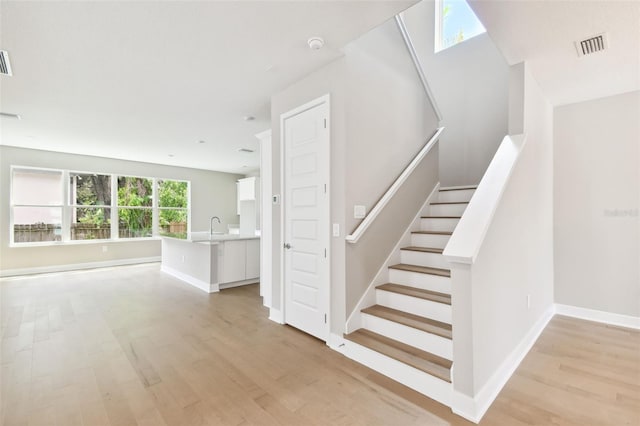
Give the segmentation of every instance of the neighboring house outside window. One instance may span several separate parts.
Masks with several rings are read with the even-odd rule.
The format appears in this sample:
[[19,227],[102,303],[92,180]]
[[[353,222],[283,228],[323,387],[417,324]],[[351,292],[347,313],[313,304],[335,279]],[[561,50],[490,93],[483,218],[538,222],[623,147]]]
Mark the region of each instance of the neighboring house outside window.
[[435,5],[436,9],[435,36],[435,42],[434,51],[438,52],[453,46],[461,42],[486,32],[484,27],[465,0],[436,0]]

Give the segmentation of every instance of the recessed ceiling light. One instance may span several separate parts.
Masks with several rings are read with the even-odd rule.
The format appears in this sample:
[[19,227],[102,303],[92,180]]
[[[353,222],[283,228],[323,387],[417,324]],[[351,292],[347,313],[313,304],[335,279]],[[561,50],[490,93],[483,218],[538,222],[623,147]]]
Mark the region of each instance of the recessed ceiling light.
[[0,117],[5,118],[11,118],[20,120],[21,118],[22,117],[18,114],[2,112],[0,112]]
[[168,154],[168,157],[174,157],[174,154]]
[[248,115],[250,116],[245,116],[243,117],[244,121],[252,121],[256,119],[254,118],[256,117]]
[[204,144],[207,142],[203,140],[200,140],[196,142],[199,144]]

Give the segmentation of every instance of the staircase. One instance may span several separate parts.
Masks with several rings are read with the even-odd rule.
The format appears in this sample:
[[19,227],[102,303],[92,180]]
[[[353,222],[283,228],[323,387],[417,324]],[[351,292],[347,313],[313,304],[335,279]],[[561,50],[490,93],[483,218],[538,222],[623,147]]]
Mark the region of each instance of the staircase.
[[448,264],[442,253],[475,190],[475,186],[440,188],[435,201],[431,201],[425,209],[427,213],[419,219],[419,230],[411,232],[411,244],[400,249],[400,263],[388,267],[389,282],[375,287],[375,304],[360,311],[362,328],[345,335],[345,354],[361,363],[446,405],[451,405],[453,348],[452,337],[451,279]]

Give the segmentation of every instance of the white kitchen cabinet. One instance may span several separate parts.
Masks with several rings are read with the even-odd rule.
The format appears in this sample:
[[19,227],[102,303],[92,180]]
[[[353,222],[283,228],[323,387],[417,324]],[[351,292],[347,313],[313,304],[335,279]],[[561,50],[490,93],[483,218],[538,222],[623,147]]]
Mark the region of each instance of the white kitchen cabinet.
[[223,244],[224,248],[220,252],[222,259],[223,268],[222,269],[222,276],[220,282],[223,283],[241,281],[246,279],[246,243],[245,239],[240,241],[225,241]]
[[247,240],[246,243],[246,279],[251,279],[256,278],[260,276],[260,240],[257,239],[253,240]]
[[249,178],[238,179],[238,201],[246,201],[255,200],[259,189],[258,186],[258,177],[247,177]]
[[260,272],[260,244],[259,239],[246,239],[248,240],[226,241],[221,244],[222,248],[219,252],[220,262],[222,265],[220,284],[231,283],[255,279],[259,278]]

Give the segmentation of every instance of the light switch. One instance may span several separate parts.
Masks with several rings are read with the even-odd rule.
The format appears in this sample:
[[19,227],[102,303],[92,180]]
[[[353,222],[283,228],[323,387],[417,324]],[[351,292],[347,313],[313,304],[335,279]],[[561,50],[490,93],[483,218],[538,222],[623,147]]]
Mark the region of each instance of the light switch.
[[339,237],[340,235],[340,226],[338,223],[334,223],[333,226],[333,237]]
[[354,218],[357,219],[361,219],[365,218],[366,214],[366,207],[363,205],[355,205],[354,208]]

